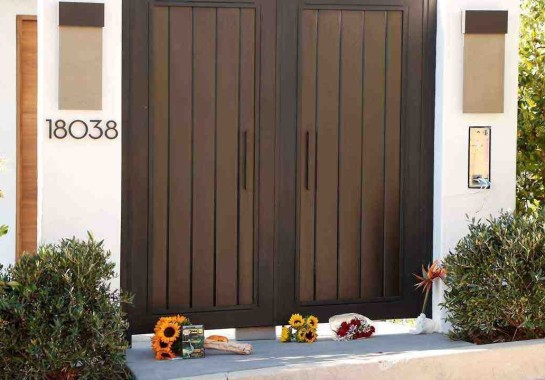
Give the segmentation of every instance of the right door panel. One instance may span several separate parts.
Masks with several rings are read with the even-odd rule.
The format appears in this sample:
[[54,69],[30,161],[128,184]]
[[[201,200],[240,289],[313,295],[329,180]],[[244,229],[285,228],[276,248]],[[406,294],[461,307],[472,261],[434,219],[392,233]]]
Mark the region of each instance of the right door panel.
[[399,213],[401,65],[402,39],[402,12],[396,11],[319,10],[303,10],[300,52],[302,68],[301,72],[299,140],[303,143],[300,158],[299,184],[300,220],[299,257],[300,301],[324,301],[382,297],[399,295]]
[[280,97],[279,102],[277,220],[277,252],[280,271],[276,291],[284,296],[277,299],[277,320],[288,318],[290,312],[311,313],[323,318],[345,312],[360,312],[373,318],[417,316],[421,298],[414,291],[412,274],[431,257],[431,234],[433,163],[433,52],[434,31],[432,2],[424,0],[384,0],[377,3],[367,0],[330,1],[326,0],[298,1],[279,0]]

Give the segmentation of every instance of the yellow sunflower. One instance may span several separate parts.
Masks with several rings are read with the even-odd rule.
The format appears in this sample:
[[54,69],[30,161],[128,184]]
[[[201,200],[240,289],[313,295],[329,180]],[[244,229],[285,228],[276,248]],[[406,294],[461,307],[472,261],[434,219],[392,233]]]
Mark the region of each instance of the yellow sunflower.
[[179,324],[183,324],[187,319],[185,316],[181,315],[171,316],[170,319],[171,321]]
[[316,329],[318,326],[318,322],[319,324],[318,318],[312,315],[310,315],[306,320],[306,326],[312,329]]
[[304,318],[299,314],[293,314],[290,319],[289,322],[289,323],[292,327],[296,329],[304,325]]
[[305,338],[307,331],[308,330],[304,328],[300,328],[297,332],[296,334],[296,338],[297,342],[301,343],[305,342]]
[[152,339],[151,339],[153,351],[156,352],[163,350],[167,350],[170,351],[171,349],[172,343],[166,343],[162,341],[161,340],[158,335],[154,335]]
[[164,321],[159,327],[157,332],[156,330],[156,334],[162,342],[168,343],[176,341],[180,334],[180,325],[177,323],[169,321]]
[[311,329],[306,330],[306,331],[304,335],[304,341],[307,343],[311,343],[315,342],[317,338],[317,334],[315,330]]
[[280,341],[284,343],[290,341],[291,333],[290,328],[287,326],[283,326],[280,338]]
[[161,350],[156,352],[155,357],[156,360],[164,360],[171,359],[175,358],[175,355],[169,350]]
[[154,328],[154,332],[157,334],[161,329],[163,324],[164,324],[170,321],[170,317],[161,317],[157,322]]

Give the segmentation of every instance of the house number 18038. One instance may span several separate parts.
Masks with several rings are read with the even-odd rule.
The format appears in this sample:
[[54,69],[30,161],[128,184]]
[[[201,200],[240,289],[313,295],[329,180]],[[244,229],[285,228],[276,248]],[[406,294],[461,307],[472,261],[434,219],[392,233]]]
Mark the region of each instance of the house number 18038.
[[81,120],[74,120],[70,122],[60,119],[55,120],[47,119],[49,134],[49,139],[64,139],[68,137],[79,140],[83,139],[87,137],[96,140],[103,138],[112,140],[117,138],[119,134],[117,122],[110,120],[106,121],[100,120],[89,120],[88,122]]

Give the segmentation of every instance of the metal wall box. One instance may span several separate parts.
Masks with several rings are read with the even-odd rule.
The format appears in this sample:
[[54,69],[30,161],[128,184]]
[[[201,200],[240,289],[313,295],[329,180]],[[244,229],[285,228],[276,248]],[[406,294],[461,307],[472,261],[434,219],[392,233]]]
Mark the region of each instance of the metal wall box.
[[508,11],[465,11],[463,15],[462,28],[464,35],[464,68],[463,113],[504,113],[504,77],[505,55],[505,35],[508,30]]
[[490,164],[491,160],[491,128],[487,126],[473,126],[469,128],[468,166],[468,188],[475,188],[486,189],[490,188],[491,175],[490,174],[491,168]]
[[103,42],[102,29],[104,25],[104,3],[81,3],[59,2],[59,90],[58,94],[59,110],[102,110],[102,96]]

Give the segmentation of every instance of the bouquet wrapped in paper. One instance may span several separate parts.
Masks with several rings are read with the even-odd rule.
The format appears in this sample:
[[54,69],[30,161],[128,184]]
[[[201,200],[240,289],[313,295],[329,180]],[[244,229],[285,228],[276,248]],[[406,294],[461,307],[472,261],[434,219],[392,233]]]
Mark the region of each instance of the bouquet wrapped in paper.
[[362,315],[354,313],[349,313],[347,314],[337,315],[330,318],[329,321],[330,328],[333,333],[333,339],[342,341],[368,338],[374,334],[375,330],[371,320]]

